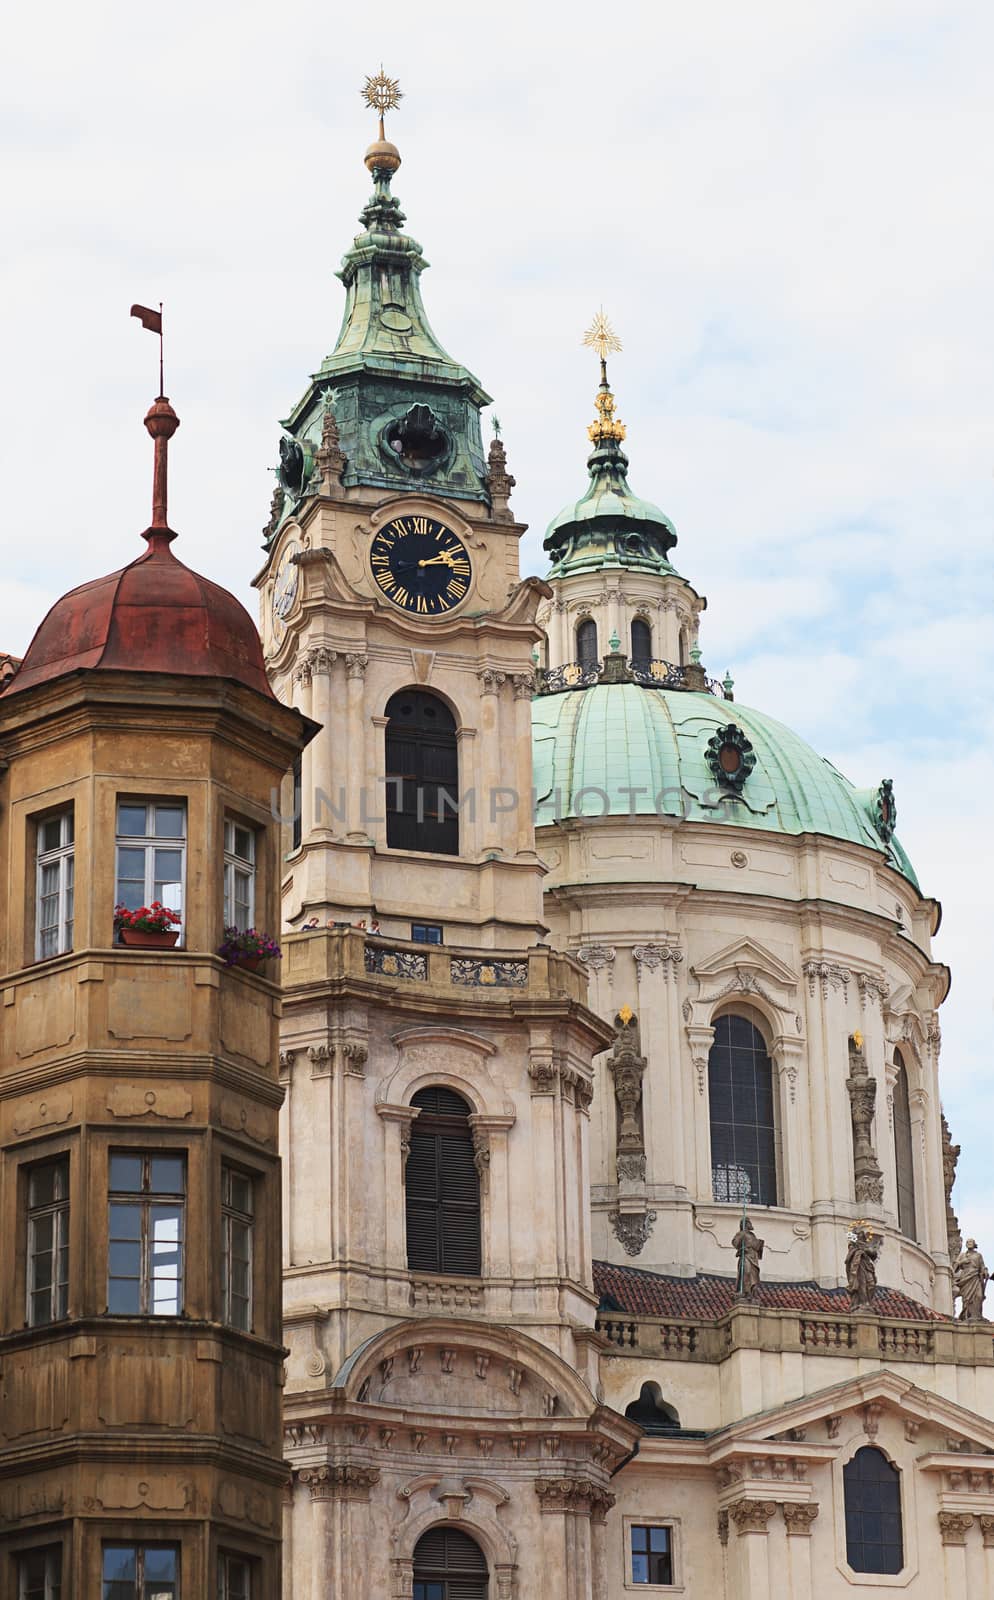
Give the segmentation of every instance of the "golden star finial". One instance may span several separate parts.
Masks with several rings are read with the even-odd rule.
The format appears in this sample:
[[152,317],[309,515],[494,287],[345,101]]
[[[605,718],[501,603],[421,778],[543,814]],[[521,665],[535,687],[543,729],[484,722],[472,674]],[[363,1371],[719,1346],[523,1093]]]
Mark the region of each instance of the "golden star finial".
[[596,314],[589,328],[583,336],[583,344],[594,349],[598,354],[601,360],[606,361],[607,353],[622,350],[622,344],[613,330],[602,307]]
[[379,73],[374,76],[367,76],[363,87],[360,92],[369,108],[375,110],[380,116],[382,138],[382,120],[385,112],[398,108],[403,95],[399,88],[399,81],[390,78],[385,74],[381,65]]

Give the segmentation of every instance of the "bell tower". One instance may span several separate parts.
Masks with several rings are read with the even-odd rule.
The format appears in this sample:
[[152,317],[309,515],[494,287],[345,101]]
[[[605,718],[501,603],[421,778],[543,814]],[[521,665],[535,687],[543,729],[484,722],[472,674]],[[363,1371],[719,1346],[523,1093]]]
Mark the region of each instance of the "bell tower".
[[[339,339],[285,423],[264,568],[258,577],[266,660],[277,694],[323,726],[300,766],[294,821],[286,824],[283,1054],[285,1183],[285,1337],[290,1350],[285,1404],[297,1484],[286,1535],[288,1564],[308,1546],[349,1595],[369,1592],[369,1573],[341,1570],[331,1498],[383,1499],[381,1514],[392,1519],[395,1424],[368,1405],[436,1411],[467,1384],[461,1407],[555,1413],[555,1384],[528,1382],[513,1358],[486,1353],[479,1341],[513,1328],[593,1380],[595,1311],[585,1190],[592,1056],[608,1035],[587,1007],[583,969],[546,944],[532,814],[530,718],[545,584],[518,574],[519,524],[507,504],[513,484],[498,435],[483,458],[479,413],[490,397],[436,340],[418,287],[426,264],[391,188],[401,157],[381,121],[401,96],[383,74],[367,84],[367,102],[380,113],[379,136],[364,158],[375,188],[340,273],[347,299]],[[419,1432],[418,1457],[447,1459],[462,1450],[458,1425]],[[360,1352],[414,1322],[408,1353],[356,1364]],[[387,1379],[404,1361],[405,1383],[395,1394]],[[357,1547],[368,1510],[353,1509]]]

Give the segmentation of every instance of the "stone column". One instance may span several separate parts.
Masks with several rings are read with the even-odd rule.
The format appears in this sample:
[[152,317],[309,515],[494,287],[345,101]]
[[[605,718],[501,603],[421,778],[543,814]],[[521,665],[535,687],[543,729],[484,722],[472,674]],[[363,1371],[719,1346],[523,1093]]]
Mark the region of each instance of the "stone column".
[[534,682],[532,672],[512,675],[513,701],[513,735],[516,760],[514,782],[519,798],[516,814],[517,823],[516,842],[517,853],[534,852],[535,846],[532,789],[532,760],[531,704],[534,691]]
[[594,1555],[591,1521],[595,1515],[602,1520],[616,1499],[595,1481],[583,1477],[563,1476],[537,1478],[535,1484],[543,1520],[543,1538],[545,1593],[549,1600],[596,1600],[600,1591],[594,1587],[597,1564]]
[[803,969],[808,991],[807,1015],[809,1110],[809,1127],[805,1130],[812,1163],[812,1252],[814,1275],[820,1281],[837,1282],[840,1269],[840,1236],[834,1220],[837,1199],[847,1193],[852,1159],[851,1109],[845,1089],[849,1024],[846,1007],[852,975],[848,969],[817,955],[804,960]]
[[[375,1106],[384,1126],[384,1140],[383,1191],[387,1199],[384,1210],[384,1267],[405,1271],[407,1267],[406,1240],[406,1218],[402,1198],[404,1194],[404,1177],[410,1145],[410,1129],[420,1110],[415,1107],[382,1103]],[[390,1203],[390,1196],[396,1197],[395,1203]]]
[[[367,819],[385,814],[385,787],[376,780],[384,776],[380,756],[382,746],[375,737],[378,730],[373,728],[366,714],[364,679],[369,659],[363,652],[352,651],[345,654],[346,696],[345,718],[347,737],[344,749],[345,760],[346,838],[359,843],[377,828],[376,837],[385,840],[385,823],[375,824]],[[365,788],[365,807],[361,804]]]
[[738,1600],[769,1600],[769,1596],[776,1591],[771,1581],[768,1542],[768,1525],[777,1508],[775,1500],[755,1500],[743,1498],[727,1507],[734,1530],[731,1566],[737,1577],[736,1594]]
[[800,1038],[780,1033],[772,1043],[772,1059],[777,1075],[779,1123],[781,1135],[781,1205],[795,1209],[806,1209],[810,1201],[810,1184],[803,1181],[807,1152],[806,1143],[802,1136],[802,1111],[807,1099],[807,1086],[803,1079],[804,1046]]
[[[483,668],[476,673],[480,688],[479,717],[480,731],[479,788],[476,799],[479,821],[479,835],[482,850],[503,850],[502,834],[505,823],[504,816],[493,812],[497,788],[513,787],[513,779],[502,773],[502,753],[500,691],[506,680],[506,674],[490,668]],[[506,797],[502,795],[499,802],[503,805]]]
[[967,1562],[966,1549],[967,1535],[974,1522],[974,1517],[969,1514],[941,1510],[938,1514],[939,1529],[943,1548],[943,1565],[945,1580],[943,1591],[944,1595],[966,1597],[969,1593],[967,1586]]
[[[327,1600],[331,1594],[338,1600],[365,1600],[368,1590],[365,1578],[366,1564],[360,1553],[368,1544],[370,1534],[368,1506],[371,1488],[379,1481],[379,1469],[349,1464],[324,1464],[301,1470],[299,1479],[308,1485],[311,1497],[312,1523],[311,1563],[311,1600]],[[297,1600],[293,1587],[284,1600]],[[303,1576],[298,1566],[294,1583]]]
[[313,740],[312,785],[313,826],[318,837],[326,841],[334,838],[335,820],[332,809],[336,803],[335,784],[341,781],[336,752],[340,747],[338,721],[332,710],[331,677],[333,665],[337,658],[335,650],[319,645],[309,652],[312,677],[311,698],[311,714],[322,730]]
[[[320,744],[320,735],[305,747],[301,755],[301,838],[305,844],[314,826],[314,803],[316,746]],[[312,671],[309,651],[303,651],[295,668],[293,678],[295,689],[293,703],[305,716],[312,717]]]
[[494,1114],[472,1114],[469,1119],[474,1145],[474,1162],[479,1173],[484,1224],[484,1254],[483,1277],[507,1278],[511,1273],[508,1195],[510,1191],[507,1135],[515,1120],[514,1115]]
[[708,1062],[715,1031],[712,1026],[688,1025],[686,1031],[689,1042],[693,1070],[692,1121],[694,1130],[695,1166],[692,1182],[693,1198],[698,1201],[709,1201],[712,1197],[712,1179],[710,1157],[710,1135],[708,1077]]
[[473,857],[479,853],[485,824],[484,810],[480,802],[481,785],[479,752],[477,744],[478,728],[464,725],[457,730],[456,738],[458,755],[458,792],[456,799],[459,806],[459,853]]
[[804,1503],[786,1502],[780,1506],[786,1529],[791,1600],[813,1600],[812,1553],[812,1525],[819,1513],[818,1505],[810,1502]]

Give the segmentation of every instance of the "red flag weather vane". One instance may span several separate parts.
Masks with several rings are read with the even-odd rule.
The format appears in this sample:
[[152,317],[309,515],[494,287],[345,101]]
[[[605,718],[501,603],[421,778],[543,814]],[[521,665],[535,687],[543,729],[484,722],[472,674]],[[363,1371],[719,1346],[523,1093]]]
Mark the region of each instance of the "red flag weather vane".
[[158,335],[160,342],[160,372],[159,395],[161,399],[164,395],[163,368],[163,309],[161,301],[158,311],[138,304],[131,305],[130,315],[139,319],[143,328]]

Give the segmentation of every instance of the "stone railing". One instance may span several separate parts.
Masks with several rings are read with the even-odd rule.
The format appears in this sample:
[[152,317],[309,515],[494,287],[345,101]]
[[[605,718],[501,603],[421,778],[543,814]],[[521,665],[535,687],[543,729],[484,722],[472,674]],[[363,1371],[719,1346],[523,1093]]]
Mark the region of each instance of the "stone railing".
[[620,1351],[685,1361],[720,1363],[741,1350],[795,1353],[814,1358],[822,1356],[883,1359],[890,1364],[931,1362],[994,1367],[994,1338],[985,1324],[882,1318],[866,1312],[841,1315],[802,1313],[741,1302],[716,1322],[606,1312],[598,1316],[597,1329]]

